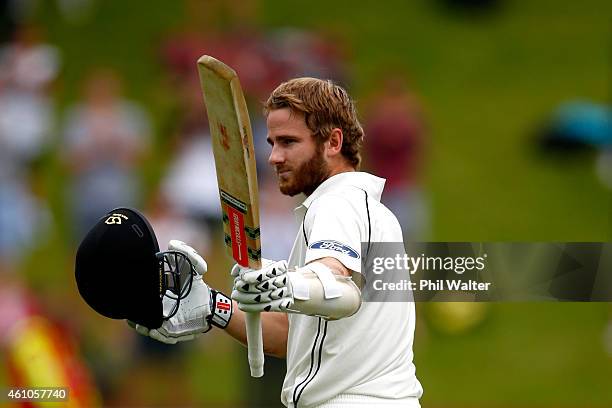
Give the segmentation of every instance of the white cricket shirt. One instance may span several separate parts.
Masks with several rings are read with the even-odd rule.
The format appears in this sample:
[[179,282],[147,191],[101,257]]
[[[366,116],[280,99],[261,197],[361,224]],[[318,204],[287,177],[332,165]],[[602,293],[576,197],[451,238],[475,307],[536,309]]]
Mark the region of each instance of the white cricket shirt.
[[[329,322],[322,318],[290,313],[287,356],[287,372],[283,385],[281,399],[286,406],[296,408],[314,407],[339,395],[362,395],[387,399],[418,398],[422,395],[422,388],[416,377],[412,350],[415,322],[415,310],[413,302],[381,302],[377,303],[362,303],[360,310],[351,317]],[[344,172],[331,177],[325,181],[295,210],[296,218],[301,225],[288,261],[290,267],[299,267],[320,258],[334,257],[349,269],[361,273],[361,242],[403,242],[401,228],[396,218],[380,201],[385,180],[364,172]]]

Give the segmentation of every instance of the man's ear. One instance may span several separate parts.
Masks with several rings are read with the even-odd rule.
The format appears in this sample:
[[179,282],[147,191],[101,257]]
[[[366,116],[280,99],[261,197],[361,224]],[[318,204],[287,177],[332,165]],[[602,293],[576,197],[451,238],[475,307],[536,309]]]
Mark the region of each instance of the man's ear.
[[328,147],[328,156],[334,156],[341,153],[342,146],[343,142],[343,134],[341,128],[334,128],[331,133],[329,138],[326,143]]

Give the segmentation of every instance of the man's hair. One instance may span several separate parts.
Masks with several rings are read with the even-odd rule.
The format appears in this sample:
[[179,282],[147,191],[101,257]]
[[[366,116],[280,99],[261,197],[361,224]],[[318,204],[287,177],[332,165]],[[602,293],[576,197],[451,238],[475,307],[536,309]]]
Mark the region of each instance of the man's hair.
[[342,129],[343,139],[341,154],[358,170],[361,160],[360,150],[363,143],[364,131],[358,120],[354,103],[346,91],[331,81],[305,77],[290,80],[279,85],[272,93],[264,105],[264,112],[267,116],[270,111],[289,107],[292,111],[304,113],[306,125],[312,132],[316,142],[320,144],[328,140],[334,127]]

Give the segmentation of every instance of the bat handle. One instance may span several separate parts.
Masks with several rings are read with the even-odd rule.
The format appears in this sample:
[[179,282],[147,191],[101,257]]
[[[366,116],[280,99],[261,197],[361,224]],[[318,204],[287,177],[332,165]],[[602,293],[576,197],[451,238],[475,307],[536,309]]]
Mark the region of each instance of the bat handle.
[[256,313],[248,312],[245,317],[248,351],[248,359],[250,368],[251,376],[258,378],[263,376],[264,372],[264,361],[263,344],[261,320],[260,313]]

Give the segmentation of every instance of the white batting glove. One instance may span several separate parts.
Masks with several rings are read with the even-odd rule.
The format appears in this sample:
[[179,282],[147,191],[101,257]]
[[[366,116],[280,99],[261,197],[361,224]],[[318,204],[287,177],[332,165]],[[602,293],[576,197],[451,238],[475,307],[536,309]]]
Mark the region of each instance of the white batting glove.
[[262,269],[258,270],[242,267],[237,264],[233,267],[231,273],[234,278],[233,290],[231,296],[238,304],[239,309],[246,312],[266,312],[270,311],[285,312],[289,311],[294,302],[286,261],[271,261],[266,259],[262,259]]
[[[184,341],[192,340],[209,331],[213,325],[223,328],[228,325],[232,312],[232,305],[231,300],[221,293],[210,289],[203,280],[203,276],[207,269],[207,265],[204,259],[191,247],[181,241],[171,239],[167,250],[180,252],[187,256],[195,268],[191,289],[187,296],[181,299],[177,312],[169,319],[164,321],[159,328],[150,330],[142,325],[130,324],[139,333],[167,344],[173,344]],[[177,301],[166,296],[162,299],[164,315],[169,314]],[[167,294],[174,296],[171,292],[167,290]]]

